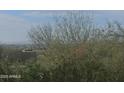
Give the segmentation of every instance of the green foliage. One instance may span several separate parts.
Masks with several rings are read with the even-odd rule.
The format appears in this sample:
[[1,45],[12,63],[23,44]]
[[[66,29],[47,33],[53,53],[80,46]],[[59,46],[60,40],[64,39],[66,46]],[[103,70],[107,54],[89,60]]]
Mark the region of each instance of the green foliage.
[[39,26],[35,28],[33,28],[31,33],[29,33],[29,35],[33,42],[36,50],[37,50],[37,53],[25,53],[21,52],[21,50],[17,48],[12,48],[14,49],[8,48],[0,47],[0,75],[21,75],[21,78],[0,78],[0,81],[19,81],[36,82],[40,81],[45,82],[95,82],[101,82],[105,81],[107,82],[120,81],[124,81],[124,27],[117,22],[112,23],[108,23],[107,26],[103,27],[95,27],[92,21],[89,17],[85,17],[80,14],[72,14],[68,16],[60,17],[54,25],[54,27],[53,28],[51,24]]

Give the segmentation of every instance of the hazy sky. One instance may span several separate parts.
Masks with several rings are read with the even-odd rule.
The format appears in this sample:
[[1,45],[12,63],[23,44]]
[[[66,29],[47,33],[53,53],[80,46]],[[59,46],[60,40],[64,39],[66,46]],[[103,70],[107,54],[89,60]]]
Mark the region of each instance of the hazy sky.
[[[27,10],[23,11],[11,10],[11,11],[9,10],[4,11],[4,10],[2,11],[1,9],[0,14],[0,43],[10,43],[8,44],[15,43],[27,43],[28,41],[27,34],[28,30],[29,32],[32,25],[33,26],[40,24],[51,22],[53,22],[54,19],[53,16],[63,15],[62,14],[69,11],[25,11]],[[86,11],[89,13],[93,14],[95,22],[97,23],[95,24],[101,25],[105,24],[108,21],[116,20],[123,24],[124,24],[124,11]]]

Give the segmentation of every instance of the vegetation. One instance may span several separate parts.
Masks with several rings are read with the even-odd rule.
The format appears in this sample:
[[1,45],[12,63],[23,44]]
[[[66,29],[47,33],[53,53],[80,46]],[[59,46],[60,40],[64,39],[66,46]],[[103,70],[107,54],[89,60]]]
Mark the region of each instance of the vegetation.
[[29,33],[29,36],[32,41],[33,47],[34,52],[23,53],[20,48],[10,48],[6,49],[6,48],[1,46],[0,49],[0,75],[21,75],[21,77],[19,78],[0,78],[0,81],[30,81],[36,82],[40,81],[47,82],[99,82],[107,81],[113,82],[120,81],[124,81],[124,27],[120,24],[117,22],[111,22],[107,23],[104,27],[99,27],[94,24],[92,18],[81,13],[71,13],[60,17],[56,19],[54,25],[50,24],[41,25],[33,28],[31,30]]

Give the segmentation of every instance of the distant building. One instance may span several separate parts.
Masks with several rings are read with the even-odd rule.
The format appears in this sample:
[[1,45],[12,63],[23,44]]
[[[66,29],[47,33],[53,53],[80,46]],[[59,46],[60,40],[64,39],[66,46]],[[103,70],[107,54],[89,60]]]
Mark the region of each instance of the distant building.
[[23,49],[22,52],[35,52],[31,49]]

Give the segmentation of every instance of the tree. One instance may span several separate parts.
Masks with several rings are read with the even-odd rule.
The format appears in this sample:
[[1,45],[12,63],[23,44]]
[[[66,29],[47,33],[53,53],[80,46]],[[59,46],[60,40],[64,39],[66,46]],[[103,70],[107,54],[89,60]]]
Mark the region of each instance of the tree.
[[48,46],[52,39],[52,30],[53,30],[50,24],[46,24],[48,25],[44,25],[40,26],[40,25],[31,29],[30,33],[29,31],[29,36],[36,48],[46,48],[44,47]]
[[92,34],[94,29],[95,30],[91,17],[87,15],[85,15],[81,12],[70,12],[72,13],[68,13],[62,16],[57,17],[56,16],[55,21],[53,25],[49,24],[44,25],[40,25],[31,29],[30,33],[29,31],[29,36],[35,46],[41,49],[41,48],[45,48],[51,44],[49,43],[51,43],[55,41],[60,41],[60,42],[65,44],[70,43],[86,42],[87,41],[91,38],[91,32]]

